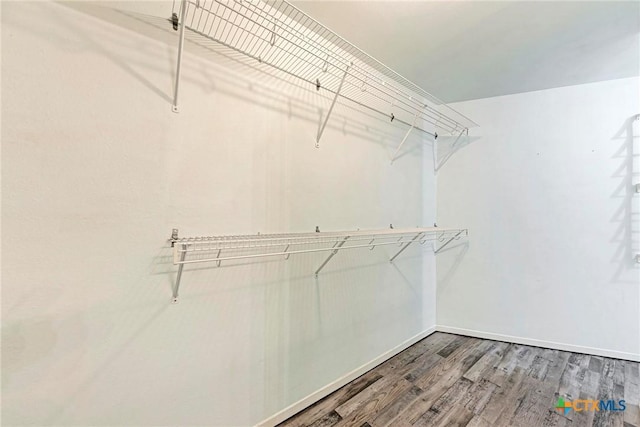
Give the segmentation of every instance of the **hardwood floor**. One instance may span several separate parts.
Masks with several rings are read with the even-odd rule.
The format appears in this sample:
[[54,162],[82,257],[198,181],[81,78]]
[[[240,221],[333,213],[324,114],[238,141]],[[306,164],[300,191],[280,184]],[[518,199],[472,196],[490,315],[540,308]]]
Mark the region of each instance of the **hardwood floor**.
[[[436,332],[284,422],[279,426],[346,426],[367,427],[390,426],[466,426],[470,427],[603,426],[640,427],[640,372],[638,363],[601,357],[479,339]],[[569,401],[582,399],[626,401],[626,411],[577,411],[572,409],[566,413],[556,409],[559,397]]]

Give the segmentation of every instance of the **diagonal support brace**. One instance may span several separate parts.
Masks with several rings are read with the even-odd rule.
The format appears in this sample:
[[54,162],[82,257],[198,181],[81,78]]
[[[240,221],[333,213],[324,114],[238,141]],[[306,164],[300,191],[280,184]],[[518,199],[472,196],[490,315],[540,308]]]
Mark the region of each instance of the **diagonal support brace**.
[[424,235],[424,233],[419,233],[412,239],[408,242],[392,257],[391,256],[390,262],[393,262],[397,256],[398,256],[405,250],[414,242]]
[[319,273],[338,251],[346,242],[347,240],[350,236],[346,236],[342,241],[338,242],[335,243],[333,247],[334,249],[328,257],[320,266],[316,271],[315,273],[316,277]]
[[345,70],[339,85],[326,116],[321,126],[318,131],[316,139],[316,148],[319,148],[319,143],[323,133],[331,114],[333,109],[340,94],[343,84],[348,73],[349,66]]
[[459,236],[467,230],[462,230],[448,240],[441,246],[436,250],[435,249],[434,254],[436,254],[446,247],[448,244],[454,240],[456,240],[458,237]]
[[[463,129],[459,134],[454,142],[451,146],[451,150],[449,152],[441,162],[435,167],[435,171],[438,172],[454,153],[455,152],[455,148],[460,139],[465,132],[466,132],[468,137],[468,129]],[[435,143],[434,141],[434,145],[435,147]]]
[[406,133],[404,137],[394,153],[391,160],[391,165],[397,158],[397,156],[403,145],[409,136],[411,132],[414,128],[417,120],[417,113],[416,115],[413,122],[411,126]]
[[[186,14],[187,4],[186,0],[181,0],[181,16],[179,20],[180,29],[179,38],[178,53],[176,74],[175,78],[174,93],[174,98],[172,107],[172,111],[176,113],[180,112],[179,111],[178,106],[178,100],[180,77],[182,59],[184,47],[185,27],[185,18]],[[174,22],[174,29],[176,24]]]
[[182,250],[180,256],[180,262],[176,278],[176,282],[175,287],[173,291],[173,298],[172,302],[177,304],[178,300],[178,296],[181,278],[184,266],[183,260],[185,260],[187,244],[181,245]]

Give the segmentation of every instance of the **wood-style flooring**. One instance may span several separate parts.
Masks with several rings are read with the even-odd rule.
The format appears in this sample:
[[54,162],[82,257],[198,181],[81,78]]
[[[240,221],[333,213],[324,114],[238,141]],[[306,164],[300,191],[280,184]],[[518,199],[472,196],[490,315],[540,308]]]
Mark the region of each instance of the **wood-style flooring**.
[[[367,427],[390,426],[466,426],[470,427],[525,426],[599,426],[640,427],[640,372],[638,363],[588,355],[473,338],[443,333],[435,333],[424,339],[303,411],[284,422],[279,426],[346,426]],[[568,401],[582,399],[626,401],[626,411],[570,411],[566,414],[556,409],[559,396]]]

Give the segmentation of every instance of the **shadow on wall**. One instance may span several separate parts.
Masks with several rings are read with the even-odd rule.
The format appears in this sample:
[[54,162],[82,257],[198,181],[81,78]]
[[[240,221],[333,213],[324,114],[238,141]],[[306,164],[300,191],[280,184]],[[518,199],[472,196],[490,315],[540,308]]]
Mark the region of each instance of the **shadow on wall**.
[[479,140],[481,137],[473,137],[469,136],[467,130],[462,130],[459,135],[449,136],[439,136],[437,146],[437,153],[434,153],[434,157],[435,171],[438,172],[451,157],[458,151],[468,145]]
[[469,249],[469,244],[468,240],[463,242],[446,248],[441,251],[441,253],[450,252],[456,252],[449,257],[454,257],[452,261],[448,261],[450,264],[447,269],[443,274],[438,273],[438,289],[441,290],[446,288],[450,282],[457,270],[461,264],[465,256]]
[[636,257],[640,252],[640,204],[634,186],[640,176],[639,162],[640,156],[640,136],[637,131],[640,126],[640,114],[628,118],[612,139],[621,145],[611,158],[620,161],[620,165],[611,177],[621,182],[610,197],[621,200],[620,206],[612,217],[610,222],[619,223],[611,242],[619,244],[612,260],[618,265],[612,281],[619,283],[624,282],[638,285],[637,275],[633,276],[635,280],[626,278],[629,270],[638,270],[640,266],[636,261]]
[[[185,48],[191,57],[184,59],[182,65],[181,80],[198,86],[206,92],[231,96],[268,109],[316,124],[319,129],[323,122],[334,95],[315,88],[285,73],[264,64],[247,62],[243,54],[188,30],[185,34]],[[63,22],[66,29],[75,33],[82,42],[73,48],[101,54],[137,80],[167,103],[167,109],[172,102],[177,52],[177,32],[173,30],[170,22],[165,18],[98,6],[83,2],[65,2],[60,5],[136,32],[166,45],[171,64],[159,66],[157,55],[131,37],[116,42],[121,47],[116,51],[107,46],[112,45],[116,36],[104,39],[88,34],[63,14],[57,14],[55,21]],[[397,121],[393,123],[379,114],[369,112],[348,101],[339,99],[326,127],[387,147],[390,157],[408,128]],[[167,85],[165,89],[144,75],[148,73],[153,74],[163,73]],[[430,143],[433,138],[420,132],[414,132],[409,139],[415,142],[425,138]],[[402,156],[419,152],[417,146],[403,150]],[[192,60],[193,56],[204,58],[207,62]],[[315,143],[315,135],[310,135],[310,142]],[[42,33],[41,37],[49,39],[51,35]]]

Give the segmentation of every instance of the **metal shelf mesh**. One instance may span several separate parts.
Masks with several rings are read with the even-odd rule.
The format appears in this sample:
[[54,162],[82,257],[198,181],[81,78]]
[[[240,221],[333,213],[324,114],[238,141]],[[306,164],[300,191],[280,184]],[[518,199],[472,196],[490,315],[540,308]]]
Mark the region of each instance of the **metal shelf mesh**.
[[245,59],[260,65],[265,65],[335,95],[359,106],[378,113],[432,135],[437,132],[455,135],[477,125],[416,85],[357,48],[286,1],[242,0],[184,0],[181,7],[185,7],[183,24],[187,30],[200,36],[213,40],[244,55]]

